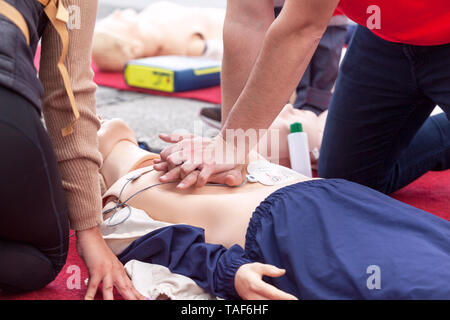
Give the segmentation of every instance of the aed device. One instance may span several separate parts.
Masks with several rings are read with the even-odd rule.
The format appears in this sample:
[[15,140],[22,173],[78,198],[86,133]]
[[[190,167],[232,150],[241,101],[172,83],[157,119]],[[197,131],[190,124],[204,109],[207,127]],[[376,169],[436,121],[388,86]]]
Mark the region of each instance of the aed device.
[[129,61],[125,67],[124,72],[124,77],[126,82],[129,86],[167,92],[178,92],[187,91],[215,86],[220,85],[221,62],[200,57],[174,56],[158,56]]

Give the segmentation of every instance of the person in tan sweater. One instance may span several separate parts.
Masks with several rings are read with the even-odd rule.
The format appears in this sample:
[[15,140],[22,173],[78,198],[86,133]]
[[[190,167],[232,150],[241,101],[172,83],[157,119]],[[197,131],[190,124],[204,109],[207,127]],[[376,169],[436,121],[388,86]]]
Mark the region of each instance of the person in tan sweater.
[[[98,150],[97,133],[99,121],[96,115],[95,85],[91,68],[92,37],[94,29],[98,2],[93,0],[46,0],[22,1],[0,0],[0,132],[0,148],[5,151],[0,160],[0,172],[2,179],[0,190],[3,199],[0,211],[0,290],[20,292],[40,289],[53,280],[65,264],[68,249],[69,227],[76,232],[77,248],[89,271],[89,283],[85,299],[93,299],[101,282],[104,299],[113,299],[114,286],[125,299],[145,299],[133,287],[122,265],[106,245],[99,230],[99,225],[102,221],[99,175],[102,159]],[[40,39],[42,47],[39,78],[33,65],[33,59]],[[46,131],[41,121],[41,112],[45,118]]]

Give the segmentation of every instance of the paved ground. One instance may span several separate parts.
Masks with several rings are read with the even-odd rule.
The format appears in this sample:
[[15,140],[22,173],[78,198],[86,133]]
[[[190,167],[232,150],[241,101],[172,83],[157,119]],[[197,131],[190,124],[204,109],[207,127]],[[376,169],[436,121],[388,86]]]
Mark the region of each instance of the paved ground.
[[[108,88],[100,87],[97,93],[97,111],[104,118],[109,118],[118,117],[124,119],[132,128],[136,133],[138,139],[146,142],[151,146],[157,148],[162,148],[166,145],[158,139],[157,134],[160,132],[172,132],[178,129],[183,129],[191,132],[195,131],[207,136],[212,136],[217,132],[203,125],[198,116],[200,109],[212,105],[207,103],[191,100],[162,97],[130,92],[123,92]],[[138,10],[158,0],[100,0],[99,13],[99,18],[106,16],[116,8],[131,7]],[[225,7],[226,0],[176,0],[175,2],[186,5],[198,6]]]

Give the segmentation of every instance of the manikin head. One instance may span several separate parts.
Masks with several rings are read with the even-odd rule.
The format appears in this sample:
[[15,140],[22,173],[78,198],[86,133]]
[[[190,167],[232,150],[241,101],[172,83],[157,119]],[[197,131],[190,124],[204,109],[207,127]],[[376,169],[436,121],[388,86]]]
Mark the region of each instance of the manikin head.
[[175,55],[200,56],[207,52],[207,42],[213,40],[221,42],[225,10],[210,8],[198,8],[182,6],[166,1],[152,3],[139,13],[131,9],[114,11],[114,13],[98,22],[94,32],[93,57],[98,67],[102,71],[121,72],[129,60],[150,57],[160,55]]
[[159,45],[159,35],[157,30],[153,28],[151,23],[147,24],[145,28],[145,39],[142,38],[142,32],[137,12],[128,8],[127,10],[117,10],[112,14],[99,22],[96,27],[93,39],[93,58],[97,66],[104,71],[117,71],[122,70],[126,63],[131,60],[141,58],[147,56],[151,56],[152,47],[155,55],[157,53]]
[[272,141],[270,135],[275,133],[278,137],[279,144],[275,146],[279,150],[273,150],[274,146],[269,144],[268,147],[269,161],[285,166],[290,167],[288,141],[287,137],[290,132],[290,125],[295,122],[299,122],[303,125],[303,130],[307,133],[310,152],[311,164],[315,167],[320,150],[327,112],[322,113],[319,117],[311,111],[296,109],[291,104],[287,104],[270,127],[268,141]]

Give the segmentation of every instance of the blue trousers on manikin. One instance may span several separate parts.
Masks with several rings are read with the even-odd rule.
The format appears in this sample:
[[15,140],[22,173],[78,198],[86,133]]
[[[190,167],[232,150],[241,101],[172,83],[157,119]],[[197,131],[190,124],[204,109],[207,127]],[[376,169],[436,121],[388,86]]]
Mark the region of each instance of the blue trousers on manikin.
[[245,249],[237,245],[227,249],[220,245],[205,243],[204,230],[186,225],[174,225],[154,231],[133,242],[119,257],[123,264],[133,259],[166,266],[173,272],[190,277],[206,290],[223,298],[234,299],[239,298],[234,286],[234,277],[239,267],[246,263],[257,262],[270,264],[287,270],[283,277],[264,279],[280,289],[290,293],[301,299],[450,299],[450,222],[398,201],[367,187],[340,179],[328,179],[303,182],[280,189],[263,201],[254,212],[247,229]]

